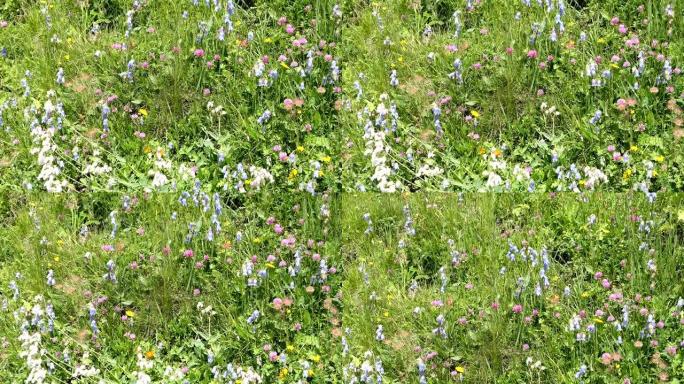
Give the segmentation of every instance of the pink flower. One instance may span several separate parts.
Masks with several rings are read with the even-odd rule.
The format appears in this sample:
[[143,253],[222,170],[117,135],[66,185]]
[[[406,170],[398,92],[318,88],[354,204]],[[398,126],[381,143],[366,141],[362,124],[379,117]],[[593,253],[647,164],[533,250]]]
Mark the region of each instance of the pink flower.
[[205,51],[202,49],[195,49],[194,52],[194,56],[200,58],[205,56]]
[[110,252],[114,251],[114,247],[113,246],[109,244],[106,244],[102,246],[101,249],[106,252]]
[[516,304],[512,307],[512,311],[517,314],[522,313],[523,309],[522,305],[518,304]]
[[284,108],[289,111],[292,110],[292,109],[294,105],[294,101],[291,99],[288,98],[283,101]]
[[538,52],[535,50],[529,50],[527,53],[527,57],[530,59],[536,59],[538,56]]
[[183,251],[183,256],[186,258],[192,258],[194,255],[194,253],[192,249],[187,249]]
[[290,35],[294,34],[295,30],[295,29],[291,24],[287,24],[287,26],[285,28],[286,33]]
[[612,357],[610,353],[609,353],[606,352],[601,355],[601,360],[602,364],[606,365],[610,365],[612,361]]
[[279,311],[282,309],[283,303],[282,299],[278,298],[274,298],[272,303],[274,308],[275,309]]
[[618,29],[619,33],[622,34],[626,34],[628,30],[626,26],[621,24]]
[[284,230],[282,226],[279,224],[275,224],[274,228],[274,232],[277,234],[282,234]]
[[618,25],[620,21],[618,17],[616,16],[612,18],[610,22],[612,26]]

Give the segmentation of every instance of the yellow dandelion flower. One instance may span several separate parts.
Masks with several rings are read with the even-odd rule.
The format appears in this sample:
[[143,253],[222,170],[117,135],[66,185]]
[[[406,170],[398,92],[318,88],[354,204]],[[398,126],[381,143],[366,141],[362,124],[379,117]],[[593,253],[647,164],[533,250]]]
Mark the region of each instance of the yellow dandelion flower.
[[470,113],[473,117],[477,118],[481,117],[480,116],[479,112],[475,110],[471,110]]
[[296,151],[301,153],[302,152],[304,151],[304,147],[300,145],[301,146],[297,146],[296,149]]
[[661,163],[663,162],[665,158],[661,155],[657,155],[654,159],[656,162]]
[[295,178],[298,174],[298,170],[296,169],[292,169],[289,174],[288,176],[288,180],[291,180]]
[[139,114],[140,114],[146,117],[148,116],[148,111],[146,110],[147,109],[141,108],[138,110]]
[[135,317],[135,312],[129,309],[125,311],[126,316],[131,317]]
[[459,373],[461,373],[461,374],[465,372],[465,371],[464,367],[460,366],[458,366],[454,369]]

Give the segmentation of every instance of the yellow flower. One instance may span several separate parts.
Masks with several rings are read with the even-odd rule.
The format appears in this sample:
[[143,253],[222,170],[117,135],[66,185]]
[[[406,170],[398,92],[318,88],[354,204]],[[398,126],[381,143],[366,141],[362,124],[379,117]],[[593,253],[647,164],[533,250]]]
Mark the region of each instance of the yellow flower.
[[279,376],[279,379],[283,380],[287,376],[289,372],[287,368],[281,368],[281,369],[278,376]]
[[255,244],[258,244],[262,242],[260,241],[262,241],[260,237],[256,237],[251,241]]
[[288,176],[288,180],[291,180],[295,178],[298,174],[298,170],[296,169],[292,169],[289,174]]
[[125,311],[126,316],[131,317],[135,317],[135,312],[129,309]]
[[290,353],[294,351],[295,350],[294,346],[288,344],[286,347],[287,352],[291,352]]
[[579,185],[583,187],[586,183],[586,180],[583,179],[579,181]]
[[143,149],[144,153],[148,154],[151,153],[152,149],[149,145],[146,145]]
[[635,145],[631,145],[630,147],[630,151],[634,152],[638,152],[639,150],[639,148]]
[[316,363],[319,363],[321,359],[320,355],[317,354],[312,357],[312,361]]
[[309,377],[313,377],[314,376],[314,372],[313,369],[309,369],[308,371],[308,375]]
[[664,161],[664,156],[660,155],[659,155],[654,158],[654,159],[656,162],[661,163]]
[[403,63],[403,56],[401,56],[398,58],[398,62]]
[[477,118],[481,117],[480,116],[479,112],[475,110],[471,110],[470,114],[474,117]]
[[633,172],[631,168],[630,169],[626,169],[623,174],[623,179],[625,180],[630,178]]
[[324,156],[320,159],[325,163],[330,163],[331,161],[331,157],[329,156]]
[[155,352],[152,350],[150,350],[145,353],[145,357],[149,360],[153,359],[155,355]]
[[602,324],[605,322],[602,319],[598,318],[594,318],[594,322],[598,324]]
[[304,151],[304,147],[300,145],[296,147],[296,151],[301,153],[302,152]]
[[583,298],[588,298],[590,295],[590,293],[586,291],[582,293],[581,296]]
[[253,179],[247,179],[246,181],[245,179],[245,184],[249,186],[250,184],[251,186],[252,180]]
[[596,41],[600,44],[603,44],[607,41],[602,37],[600,38]]
[[481,147],[480,146],[479,153],[480,155],[484,155],[486,152],[485,148]]
[[389,317],[389,313],[390,312],[386,311],[383,313],[384,317]]
[[64,55],[64,57],[63,57],[65,61],[70,61],[70,55],[66,54],[68,55]]
[[465,369],[461,366],[457,366],[455,369],[456,371],[460,373],[464,373]]
[[273,42],[272,38],[268,37],[264,39],[264,43],[271,43]]
[[58,256],[56,256],[53,258],[55,262],[59,262],[60,261],[60,257]]
[[146,109],[142,108],[141,107],[138,111],[140,114],[146,117],[148,116],[148,111]]

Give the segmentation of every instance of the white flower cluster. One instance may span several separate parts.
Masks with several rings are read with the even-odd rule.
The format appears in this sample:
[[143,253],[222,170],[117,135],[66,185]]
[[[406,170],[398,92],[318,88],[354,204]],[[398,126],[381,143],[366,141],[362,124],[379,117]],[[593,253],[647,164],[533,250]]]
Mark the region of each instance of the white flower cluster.
[[377,181],[379,190],[385,193],[392,193],[402,188],[402,184],[398,181],[393,181],[389,179],[392,174],[392,170],[387,164],[387,155],[389,151],[385,146],[385,131],[381,128],[384,124],[388,111],[383,103],[380,103],[375,110],[378,115],[376,124],[381,127],[378,131],[375,130],[371,121],[366,124],[364,136],[363,137],[366,141],[366,150],[364,154],[371,157],[371,163],[374,168],[374,172],[370,180]]
[[83,173],[87,175],[96,175],[96,176],[108,174],[112,171],[111,167],[105,163],[103,161],[100,157],[100,153],[98,149],[95,149],[91,157],[91,162],[85,166]]
[[244,368],[239,366],[233,366],[233,364],[228,364],[225,370],[221,370],[217,365],[212,368],[212,372],[214,375],[214,379],[218,382],[230,384],[234,384],[238,383],[245,384],[257,384],[262,383],[262,377],[251,367]]
[[343,373],[344,381],[349,384],[383,382],[384,369],[382,365],[382,361],[370,351],[367,351],[364,355],[364,360],[359,366],[358,359],[354,359],[350,364],[343,368]]
[[586,178],[585,187],[590,190],[593,190],[598,184],[603,183],[608,183],[608,178],[602,171],[594,167],[586,166],[583,168]]
[[28,384],[41,384],[45,381],[47,374],[47,370],[43,367],[42,356],[47,352],[41,348],[41,333],[38,331],[31,333],[25,328],[19,338],[21,342],[21,348],[20,357],[25,358],[29,370],[29,374],[24,382]]
[[[21,347],[19,356],[25,359],[29,372],[28,376],[25,380],[25,384],[42,384],[46,380],[48,373],[48,369],[44,366],[42,357],[46,354],[46,350],[41,346],[42,336],[42,332],[47,332],[46,321],[46,313],[51,314],[43,308],[44,300],[42,296],[38,295],[33,300],[35,304],[29,309],[28,304],[24,304],[14,315],[17,320],[23,319],[21,326],[21,333],[18,339],[21,343]],[[23,315],[21,318],[19,314]]]
[[139,370],[133,372],[133,375],[136,379],[135,384],[152,384],[152,378],[144,372],[152,369],[154,364],[152,359],[148,359],[144,356],[140,347],[138,347],[137,352],[137,366]]
[[[56,159],[55,153],[59,149],[53,139],[57,131],[60,127],[64,113],[60,102],[56,106],[50,98],[55,92],[48,92],[48,97],[43,106],[44,112],[40,122],[35,116],[31,123],[30,133],[34,144],[30,152],[38,157],[38,163],[41,169],[38,179],[43,181],[47,191],[57,193],[62,192],[67,185],[67,181],[59,178],[64,165],[63,161]],[[24,114],[28,117],[28,113]]]
[[75,369],[72,375],[73,378],[86,377],[94,377],[100,375],[100,370],[92,366],[92,362],[89,357],[89,353],[86,351],[83,355],[81,359],[81,363],[76,365]]
[[164,172],[172,169],[172,164],[170,160],[164,159],[164,152],[162,148],[158,148],[154,156],[154,162],[153,168],[147,173],[153,177],[151,184],[153,188],[159,188],[165,185],[170,181]]
[[249,171],[252,177],[252,182],[251,180],[250,187],[258,192],[261,188],[261,187],[268,183],[274,183],[274,178],[266,169],[252,165],[249,167]]

